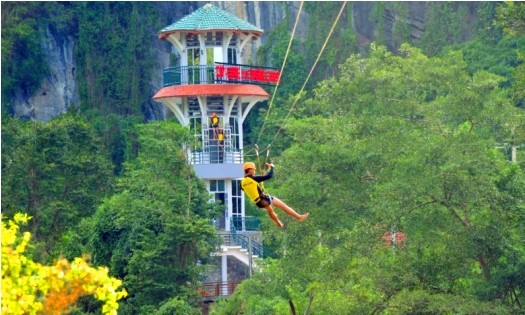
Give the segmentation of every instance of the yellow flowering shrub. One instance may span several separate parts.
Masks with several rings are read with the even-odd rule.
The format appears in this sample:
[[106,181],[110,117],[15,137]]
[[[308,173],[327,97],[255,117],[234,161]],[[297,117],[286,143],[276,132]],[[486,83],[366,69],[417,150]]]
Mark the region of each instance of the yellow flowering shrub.
[[31,237],[30,232],[19,233],[19,224],[26,224],[30,217],[19,213],[8,224],[2,223],[2,286],[1,291],[2,315],[13,314],[67,314],[71,306],[75,304],[78,298],[85,295],[93,295],[97,299],[103,302],[102,314],[117,314],[118,305],[117,301],[125,297],[127,293],[124,289],[117,291],[122,283],[119,279],[108,276],[108,269],[104,267],[93,268],[82,258],[76,258],[71,263],[64,259],[60,259],[52,266],[45,266],[35,262],[23,255]]

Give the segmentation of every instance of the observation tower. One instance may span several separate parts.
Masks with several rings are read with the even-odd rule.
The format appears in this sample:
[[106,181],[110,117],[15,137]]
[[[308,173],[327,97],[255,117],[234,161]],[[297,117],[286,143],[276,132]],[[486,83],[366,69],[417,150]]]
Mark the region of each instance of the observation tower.
[[[158,34],[158,39],[170,41],[176,58],[171,58],[170,66],[163,71],[163,88],[153,96],[154,100],[162,103],[171,110],[182,125],[189,128],[193,137],[188,146],[190,161],[199,177],[204,180],[213,199],[222,202],[225,207],[224,215],[217,219],[215,224],[219,230],[238,242],[242,240],[243,232],[253,229],[253,223],[245,217],[244,195],[240,189],[240,181],[244,175],[242,170],[243,158],[243,122],[254,105],[269,98],[269,94],[261,86],[275,85],[279,79],[279,71],[273,68],[250,66],[244,59],[249,44],[262,36],[263,30],[237,17],[210,4],[206,5],[161,30]],[[222,281],[227,281],[225,256],[234,254],[226,252],[229,244],[223,244]],[[253,253],[254,248],[250,245],[249,252]],[[223,243],[230,243],[223,236]]]

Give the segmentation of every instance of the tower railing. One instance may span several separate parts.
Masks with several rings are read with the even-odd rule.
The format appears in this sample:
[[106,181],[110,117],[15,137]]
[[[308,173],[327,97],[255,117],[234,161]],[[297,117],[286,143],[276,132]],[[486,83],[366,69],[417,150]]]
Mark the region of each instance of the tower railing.
[[202,84],[237,83],[242,84],[269,85],[275,85],[279,82],[280,76],[280,71],[276,68],[224,63],[215,63],[211,65],[195,65],[170,67],[163,69],[163,86]]
[[219,164],[223,163],[234,164],[243,164],[243,150],[239,149],[227,148],[218,144],[209,145],[205,150],[194,150],[191,152],[192,156],[191,162],[193,165],[206,164]]
[[229,126],[225,124],[224,128],[211,128],[203,127],[202,132],[202,144],[197,148],[192,150],[192,164],[217,164],[221,163],[236,164],[243,164],[243,154],[242,149],[238,149],[234,143]]
[[259,217],[251,216],[235,216],[235,215],[230,218],[231,226],[233,227],[232,229],[244,231],[256,231],[260,230],[261,221]]

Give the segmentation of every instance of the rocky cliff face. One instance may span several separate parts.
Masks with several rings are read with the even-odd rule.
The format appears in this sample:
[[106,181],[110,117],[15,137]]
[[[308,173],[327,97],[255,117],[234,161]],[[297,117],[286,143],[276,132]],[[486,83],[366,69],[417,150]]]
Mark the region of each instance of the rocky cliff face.
[[[21,92],[17,93],[12,110],[16,115],[35,120],[46,121],[64,112],[71,106],[77,106],[79,101],[75,73],[76,66],[73,58],[75,43],[72,37],[61,37],[47,30],[43,45],[52,74],[42,84],[37,94],[29,97]],[[358,45],[363,49],[380,36],[386,38],[387,45],[391,48],[396,46],[393,30],[396,23],[406,23],[409,28],[411,39],[418,39],[423,35],[425,27],[428,2],[407,2],[408,16],[398,17],[393,11],[385,10],[383,17],[384,25],[382,30],[383,34],[378,34],[375,23],[370,17],[374,4],[373,2],[352,2],[351,9],[351,26],[357,35]],[[301,3],[297,1],[280,2],[274,1],[214,1],[213,4],[240,17],[265,30],[266,33],[259,42],[254,43],[246,53],[250,56],[254,56],[258,47],[265,42],[267,35],[272,28],[283,21],[288,13],[290,17],[290,31],[293,27]],[[171,48],[165,43],[152,36],[151,45],[156,52],[157,60],[157,65],[150,82],[152,95],[162,87],[162,69],[168,66]],[[168,21],[174,22],[194,11],[206,2],[156,2],[155,5]],[[164,108],[151,100],[146,106],[145,119],[162,120],[166,114]],[[303,9],[296,34],[296,38],[305,38],[309,16]]]
[[78,90],[75,78],[74,46],[75,44],[72,38],[62,38],[53,33],[48,29],[44,38],[42,45],[51,73],[43,82],[36,94],[32,96],[27,96],[20,90],[16,91],[16,96],[13,102],[12,109],[15,114],[23,118],[41,121],[47,121],[65,112],[69,106],[74,106],[78,105]]

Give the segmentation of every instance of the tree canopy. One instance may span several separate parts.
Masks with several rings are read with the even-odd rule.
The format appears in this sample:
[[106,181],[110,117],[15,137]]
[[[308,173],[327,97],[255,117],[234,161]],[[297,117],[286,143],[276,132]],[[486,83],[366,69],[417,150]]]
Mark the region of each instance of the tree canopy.
[[[353,56],[343,63],[337,76],[320,84],[314,91],[314,96],[300,104],[296,119],[286,127],[293,144],[277,159],[277,194],[302,211],[311,212],[310,219],[302,224],[291,224],[285,233],[276,233],[283,258],[272,263],[252,279],[245,282],[229,301],[219,305],[214,314],[284,314],[295,313],[314,314],[387,312],[391,314],[436,313],[472,314],[477,313],[510,314],[521,307],[519,300],[523,298],[523,284],[525,258],[521,241],[525,179],[522,163],[511,163],[498,147],[499,143],[525,143],[524,134],[514,132],[525,129],[524,111],[515,107],[499,86],[502,78],[482,70],[470,76],[460,53],[455,52],[443,57],[427,57],[415,48],[403,44],[397,56],[380,46],[373,46],[369,57]],[[385,246],[382,235],[400,231],[407,237],[403,242]]]

